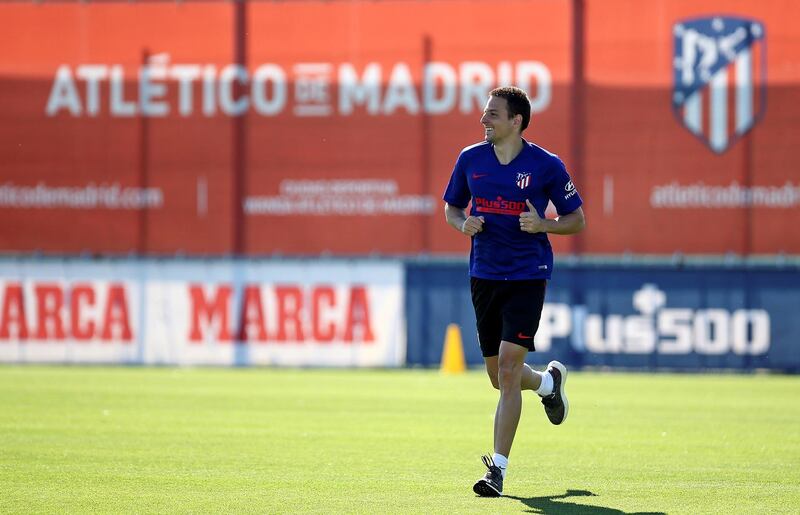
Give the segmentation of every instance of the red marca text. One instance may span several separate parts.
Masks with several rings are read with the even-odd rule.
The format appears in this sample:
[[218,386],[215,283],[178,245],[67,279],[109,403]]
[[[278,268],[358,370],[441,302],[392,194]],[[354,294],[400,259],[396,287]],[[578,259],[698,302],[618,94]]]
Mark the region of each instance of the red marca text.
[[[330,286],[303,287],[295,285],[276,285],[267,293],[258,285],[246,285],[241,291],[239,316],[236,322],[232,323],[232,303],[234,291],[232,285],[219,285],[209,291],[201,285],[194,284],[189,286],[191,320],[189,338],[192,343],[199,343],[205,340],[208,332],[220,342],[240,341],[273,342],[290,342],[302,343],[309,341],[324,343],[338,342],[351,343],[355,341],[366,343],[374,342],[367,292],[365,286],[353,285],[345,293]],[[269,298],[271,302],[265,302],[265,297]]]
[[[54,283],[35,283],[28,286],[18,282],[7,282],[2,287],[2,297],[0,307],[0,343],[11,339],[26,340],[53,340],[62,341],[68,339],[83,341],[98,339],[110,342],[114,340],[130,344],[132,336],[126,291],[124,285],[117,283],[102,285],[83,283],[76,283],[70,286]],[[28,312],[25,307],[36,307]]]

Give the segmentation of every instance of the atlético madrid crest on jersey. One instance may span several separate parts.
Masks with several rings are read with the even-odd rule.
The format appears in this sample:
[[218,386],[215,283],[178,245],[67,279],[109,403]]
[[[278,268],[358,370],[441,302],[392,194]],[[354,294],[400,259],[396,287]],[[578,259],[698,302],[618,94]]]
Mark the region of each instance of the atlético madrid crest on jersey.
[[727,16],[706,17],[687,19],[678,22],[673,26],[674,46],[674,85],[672,95],[673,110],[683,126],[705,143],[711,150],[719,154],[724,152],[759,121],[765,109],[766,79],[765,26],[757,20]]
[[525,189],[530,183],[531,177],[531,173],[529,172],[527,173],[517,173],[517,178],[516,185],[521,189]]

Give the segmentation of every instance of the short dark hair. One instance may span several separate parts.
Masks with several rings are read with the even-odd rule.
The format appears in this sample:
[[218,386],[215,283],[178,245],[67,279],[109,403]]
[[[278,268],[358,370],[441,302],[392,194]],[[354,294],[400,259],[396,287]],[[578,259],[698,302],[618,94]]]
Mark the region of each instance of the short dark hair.
[[525,91],[517,87],[510,86],[495,88],[490,92],[490,96],[492,96],[506,99],[508,106],[509,115],[512,118],[518,114],[522,116],[521,132],[525,130],[528,126],[530,121],[531,113],[530,101]]

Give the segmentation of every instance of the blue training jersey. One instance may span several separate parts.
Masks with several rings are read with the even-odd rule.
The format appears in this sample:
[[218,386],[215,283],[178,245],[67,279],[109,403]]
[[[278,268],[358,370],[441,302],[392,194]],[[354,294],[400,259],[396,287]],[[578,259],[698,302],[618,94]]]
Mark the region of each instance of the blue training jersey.
[[450,205],[465,209],[471,201],[470,215],[484,217],[484,229],[472,238],[470,257],[470,275],[477,278],[504,280],[550,279],[553,267],[553,252],[546,233],[531,234],[520,230],[519,213],[529,210],[525,199],[531,201],[540,217],[544,218],[549,200],[553,203],[559,215],[569,214],[582,205],[582,201],[569,176],[562,161],[555,155],[523,139],[523,149],[509,164],[503,165],[498,161],[491,143],[483,142],[465,148],[459,155],[443,198]]

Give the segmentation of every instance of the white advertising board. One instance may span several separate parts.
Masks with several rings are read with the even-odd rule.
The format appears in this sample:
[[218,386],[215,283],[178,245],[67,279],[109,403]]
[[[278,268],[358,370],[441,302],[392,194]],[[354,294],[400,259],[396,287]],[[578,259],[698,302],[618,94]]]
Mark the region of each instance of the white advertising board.
[[346,261],[237,261],[233,260],[183,261],[21,260],[0,261],[0,361],[11,363],[114,363],[176,365],[255,365],[352,367],[397,366],[405,363],[404,272],[400,262]]

